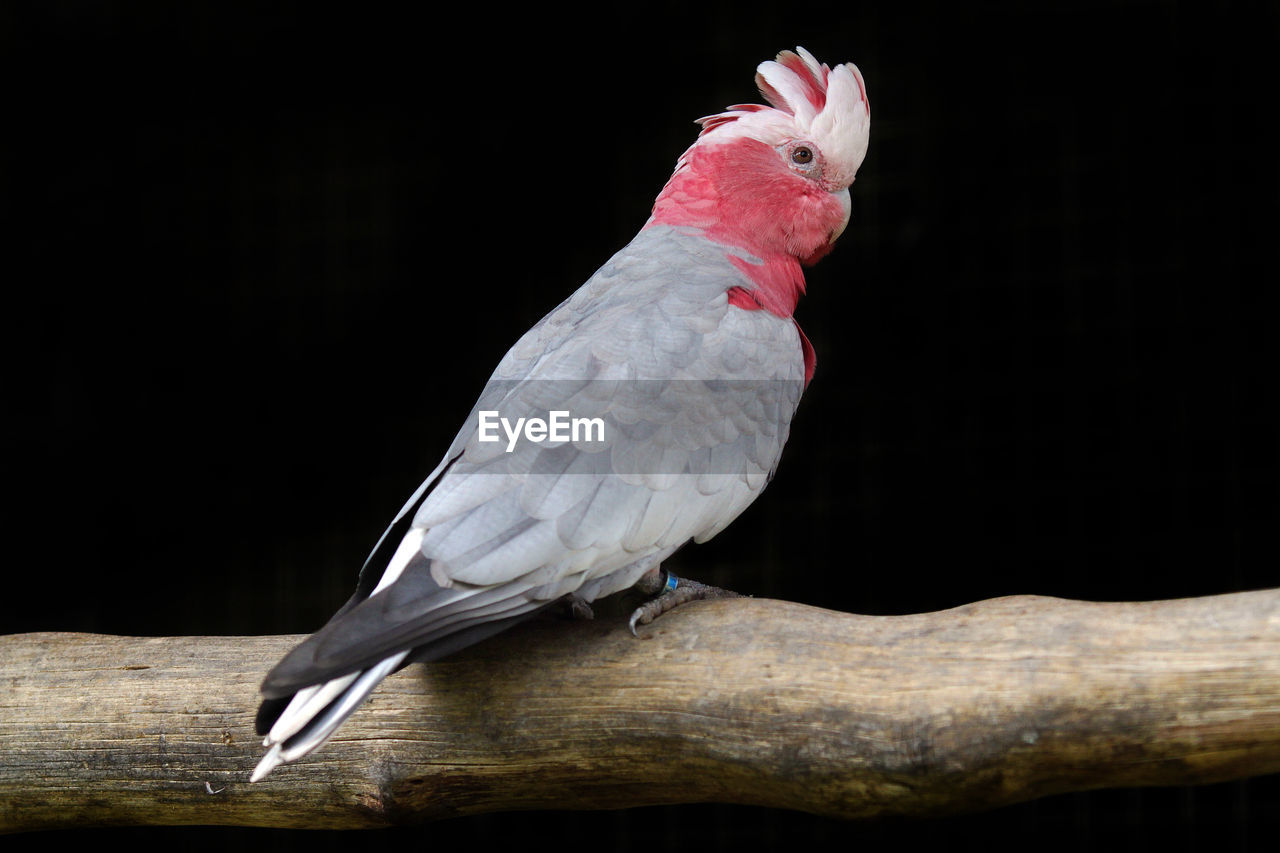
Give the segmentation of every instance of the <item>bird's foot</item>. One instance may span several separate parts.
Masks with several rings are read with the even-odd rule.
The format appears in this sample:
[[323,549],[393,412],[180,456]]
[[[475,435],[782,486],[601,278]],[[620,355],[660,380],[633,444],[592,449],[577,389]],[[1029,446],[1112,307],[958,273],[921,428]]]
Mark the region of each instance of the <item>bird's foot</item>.
[[630,630],[635,636],[637,624],[648,624],[663,614],[682,604],[696,600],[744,597],[738,593],[687,579],[679,579],[673,574],[659,568],[647,573],[634,587],[643,593],[656,596],[633,611],[629,621]]
[[588,601],[574,594],[569,594],[562,597],[560,603],[563,608],[563,614],[568,618],[584,621],[594,619],[594,612]]

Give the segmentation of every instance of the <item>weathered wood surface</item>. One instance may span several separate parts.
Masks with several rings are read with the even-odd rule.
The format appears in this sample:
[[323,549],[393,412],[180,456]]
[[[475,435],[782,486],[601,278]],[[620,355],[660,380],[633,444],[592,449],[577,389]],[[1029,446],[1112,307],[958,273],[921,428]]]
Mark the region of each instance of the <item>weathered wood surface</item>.
[[1139,603],[1093,603],[1034,597],[996,599],[937,613],[889,617],[856,616],[771,600],[737,599],[686,605],[631,637],[620,620],[534,622],[440,663],[412,666],[390,678],[321,751],[252,785],[246,781],[262,750],[251,729],[258,681],[299,636],[139,638],[55,633],[0,636],[0,831],[91,825],[216,824],[311,828],[368,827],[496,810],[604,808],[706,801],[758,804],[853,818],[883,814],[918,815],[983,809],[1058,792],[1102,787],[1202,783],[1280,772],[1280,589],[1196,599]]

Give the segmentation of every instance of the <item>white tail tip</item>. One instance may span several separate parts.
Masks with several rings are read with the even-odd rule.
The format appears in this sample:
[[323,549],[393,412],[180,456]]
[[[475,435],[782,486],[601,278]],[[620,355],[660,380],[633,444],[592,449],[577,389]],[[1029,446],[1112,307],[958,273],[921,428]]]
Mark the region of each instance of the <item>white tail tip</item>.
[[258,764],[250,777],[250,782],[257,782],[264,778],[273,770],[284,762],[281,756],[281,744],[275,744],[264,756]]

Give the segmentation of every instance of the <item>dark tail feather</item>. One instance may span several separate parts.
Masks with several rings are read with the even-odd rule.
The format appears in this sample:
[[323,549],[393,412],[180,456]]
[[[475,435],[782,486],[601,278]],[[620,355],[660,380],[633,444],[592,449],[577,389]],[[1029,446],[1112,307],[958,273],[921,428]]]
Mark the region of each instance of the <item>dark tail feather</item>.
[[255,731],[258,736],[265,736],[292,699],[294,694],[289,694],[288,696],[266,699],[260,704],[255,720]]

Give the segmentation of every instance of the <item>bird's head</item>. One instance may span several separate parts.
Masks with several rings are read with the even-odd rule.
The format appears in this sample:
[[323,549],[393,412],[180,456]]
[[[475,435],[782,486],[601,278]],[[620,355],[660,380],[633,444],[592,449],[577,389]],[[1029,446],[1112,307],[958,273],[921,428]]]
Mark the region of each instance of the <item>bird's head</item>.
[[780,251],[808,265],[826,253],[847,224],[850,212],[849,188],[867,152],[871,114],[862,75],[852,62],[830,69],[801,47],[758,65],[755,83],[769,105],[740,104],[699,120],[702,130],[696,142],[680,158],[672,178],[657,199],[650,223],[692,226],[703,230],[710,236],[764,257]]

